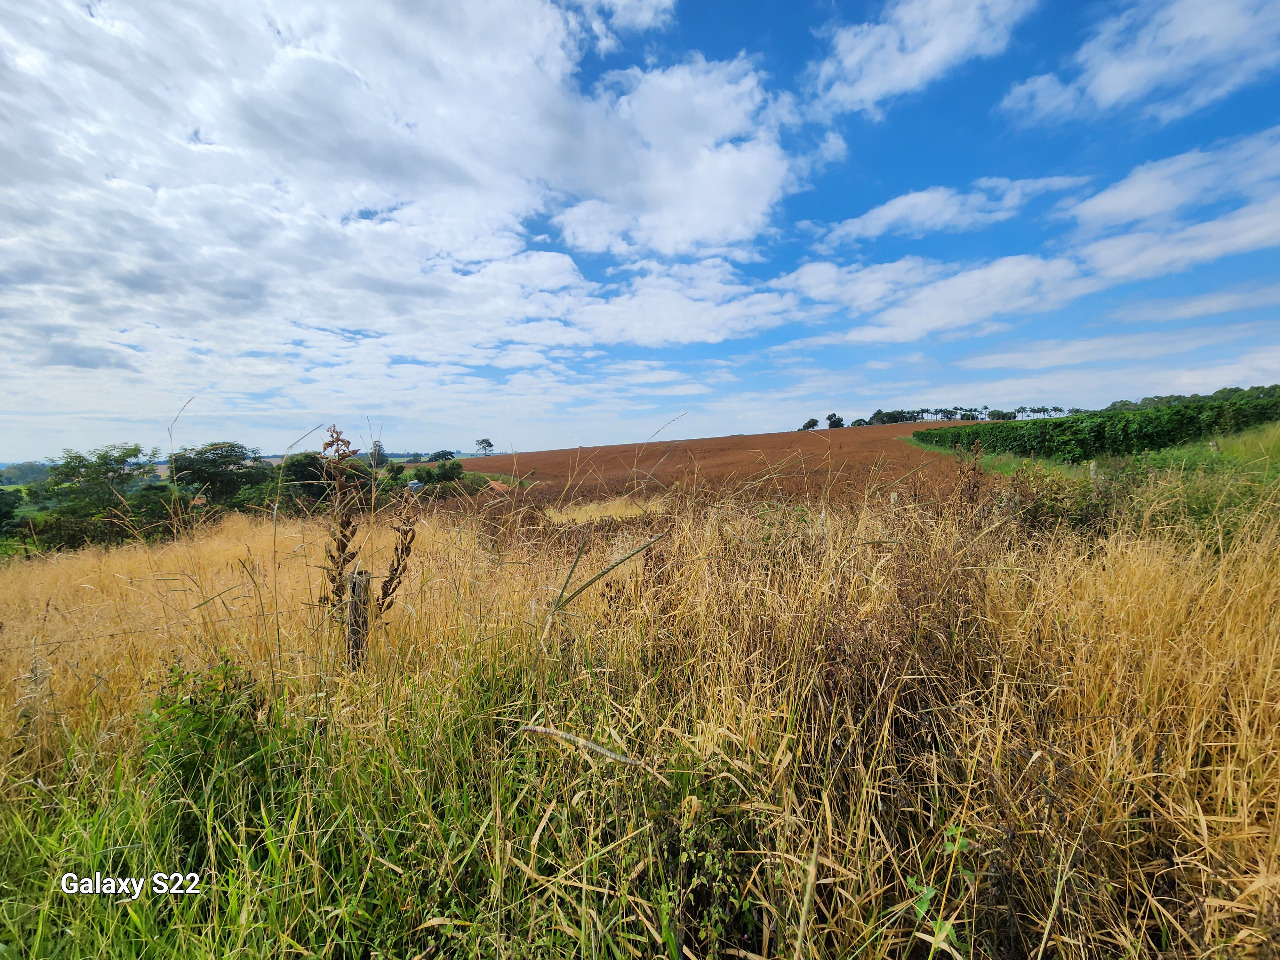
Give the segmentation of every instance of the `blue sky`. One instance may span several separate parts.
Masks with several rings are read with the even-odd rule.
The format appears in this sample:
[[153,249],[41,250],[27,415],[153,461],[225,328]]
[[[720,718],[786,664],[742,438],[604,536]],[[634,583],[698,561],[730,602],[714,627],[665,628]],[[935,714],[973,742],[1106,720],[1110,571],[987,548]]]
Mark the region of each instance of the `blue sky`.
[[467,448],[484,435],[504,450],[644,439],[669,420],[665,438],[793,429],[811,415],[865,416],[876,408],[962,404],[1098,406],[1115,399],[1280,381],[1280,1],[1170,0],[1082,4],[1031,0],[892,0],[886,3],[606,0],[319,4],[244,2],[180,5],[89,1],[10,6],[0,24],[0,414],[10,461],[130,439],[167,448],[169,421],[193,397],[172,431],[177,445],[233,438],[279,452],[314,425],[334,422],[395,449]]

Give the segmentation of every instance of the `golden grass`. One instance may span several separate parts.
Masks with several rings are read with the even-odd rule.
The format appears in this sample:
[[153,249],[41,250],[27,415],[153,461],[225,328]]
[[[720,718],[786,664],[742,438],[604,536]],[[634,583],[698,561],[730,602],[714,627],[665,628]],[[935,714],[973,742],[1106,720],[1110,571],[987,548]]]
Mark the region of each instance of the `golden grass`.
[[[137,720],[175,657],[192,667],[231,655],[291,702],[321,696],[365,756],[394,756],[405,728],[430,723],[442,739],[474,703],[476,677],[510,690],[491,722],[549,725],[644,762],[638,781],[610,781],[628,796],[676,791],[680,841],[744,867],[727,882],[754,907],[760,926],[736,956],[955,956],[1262,956],[1280,926],[1280,521],[1265,503],[1226,546],[1131,526],[1098,539],[1066,531],[1028,532],[989,499],[941,502],[869,492],[863,505],[770,504],[732,497],[667,503],[661,514],[631,500],[555,513],[423,517],[401,596],[374,637],[370,669],[354,679],[343,672],[340,632],[319,602],[325,529],[314,521],[271,524],[237,515],[175,543],[81,552],[0,567],[3,736],[27,749],[9,764],[14,777],[65,752],[64,730],[92,730],[95,751],[128,751]],[[499,770],[520,743],[544,767],[508,811],[511,842],[494,835],[481,849],[496,886],[470,928],[468,948],[483,955],[508,928],[587,931],[622,897],[618,923],[639,930],[641,955],[667,951],[660,903],[639,889],[661,860],[655,820],[620,839],[600,779],[610,768],[554,738],[511,737],[471,749],[471,764]],[[547,614],[582,543],[578,581],[667,528],[671,535],[591,589],[548,627]],[[682,946],[712,951],[696,926],[712,895],[672,880]],[[362,546],[365,566],[383,573],[394,535],[379,526]],[[590,521],[605,517],[627,521],[593,536]],[[429,716],[420,712],[423,689],[440,693]],[[555,836],[557,862],[541,859],[546,836]],[[749,835],[762,849],[722,850]]]
[[546,509],[547,518],[558,524],[575,524],[608,518],[613,519],[629,519],[660,514],[665,510],[665,503],[660,499],[644,500],[629,496],[597,500],[587,500],[560,506],[551,506]]

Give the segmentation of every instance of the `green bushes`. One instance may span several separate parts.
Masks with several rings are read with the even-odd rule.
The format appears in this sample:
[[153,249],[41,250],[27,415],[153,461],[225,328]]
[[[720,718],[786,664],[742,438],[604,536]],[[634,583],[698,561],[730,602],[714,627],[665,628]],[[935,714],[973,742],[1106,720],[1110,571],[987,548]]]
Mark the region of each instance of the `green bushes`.
[[1280,385],[1250,388],[1225,399],[1187,398],[1180,404],[1135,410],[1113,410],[1078,414],[1050,420],[1009,421],[915,432],[914,440],[932,446],[969,448],[977,440],[987,452],[1051,458],[1073,463],[1108,455],[1124,455],[1163,448],[1217,434],[1234,433],[1269,421],[1280,420]]

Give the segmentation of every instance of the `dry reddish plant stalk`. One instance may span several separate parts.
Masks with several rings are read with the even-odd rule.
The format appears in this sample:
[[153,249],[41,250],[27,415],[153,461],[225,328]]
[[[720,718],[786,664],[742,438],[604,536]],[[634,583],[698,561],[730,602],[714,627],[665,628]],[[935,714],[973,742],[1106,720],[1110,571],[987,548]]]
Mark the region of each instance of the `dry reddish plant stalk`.
[[416,534],[416,530],[410,521],[402,521],[394,525],[397,535],[391,564],[382,585],[378,606],[379,616],[384,615],[394,601],[394,596],[402,581],[409,559]]
[[340,609],[347,596],[347,570],[356,560],[357,550],[353,542],[359,523],[357,510],[359,490],[348,478],[348,463],[358,452],[335,425],[330,425],[322,451],[326,457],[324,464],[331,483],[330,543],[326,546],[327,572],[327,594],[324,598],[334,611]]

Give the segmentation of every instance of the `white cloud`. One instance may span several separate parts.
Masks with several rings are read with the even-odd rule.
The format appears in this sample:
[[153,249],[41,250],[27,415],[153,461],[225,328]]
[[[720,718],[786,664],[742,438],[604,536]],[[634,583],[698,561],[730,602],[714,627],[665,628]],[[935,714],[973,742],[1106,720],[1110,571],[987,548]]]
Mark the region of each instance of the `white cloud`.
[[842,266],[826,261],[811,262],[774,281],[773,286],[777,289],[796,292],[817,303],[838,306],[854,316],[880,310],[943,273],[945,268],[918,257],[909,257],[888,263]]
[[1114,314],[1118,318],[1133,321],[1167,321],[1193,319],[1253,308],[1280,305],[1280,284],[1256,289],[1223,290],[1199,296],[1147,300],[1118,309]]
[[861,111],[879,119],[884,101],[922,89],[970,59],[997,55],[1006,49],[1014,26],[1035,6],[1035,0],[889,0],[878,22],[851,24],[831,30],[831,53],[814,68],[814,90],[822,108],[833,113]]
[[[54,2],[0,21],[0,316],[0,382],[39,408],[131,418],[141,409],[171,412],[194,392],[212,407],[244,418],[413,404],[424,420],[472,417],[462,399],[543,390],[530,412],[583,396],[552,350],[586,351],[593,343],[714,341],[783,321],[789,308],[785,294],[753,291],[722,259],[704,270],[712,279],[651,272],[617,284],[588,282],[568,254],[528,250],[530,219],[554,216],[577,249],[667,253],[714,250],[748,243],[768,223],[774,203],[795,184],[791,159],[777,141],[783,111],[747,58],[721,63],[693,57],[677,66],[610,73],[597,90],[580,90],[576,74],[589,36],[581,16],[541,0],[405,7],[387,2],[303,9],[246,2],[174,12],[162,5],[115,7]],[[593,4],[616,30],[662,26],[673,4],[641,1]],[[476,367],[514,371],[503,387],[473,372]],[[49,368],[77,373],[49,393]]]
[[1065,83],[1055,74],[1039,75],[1015,86],[1004,99],[1004,109],[1039,121],[1085,111],[1104,111],[1142,104],[1144,112],[1164,122],[1182,116],[1222,98],[1280,66],[1280,5],[1270,0],[1141,0],[1101,22],[1092,37],[1074,54],[1075,78]]
[[1137,224],[1145,226],[1176,224],[1178,216],[1196,208],[1226,199],[1264,200],[1280,191],[1280,130],[1278,126],[1206,151],[1195,150],[1138,166],[1123,179],[1089,198],[1069,206],[1066,211],[1084,229],[1092,232]]
[[966,269],[924,285],[874,317],[871,323],[851,329],[845,339],[854,342],[908,342],[944,332],[972,326],[1002,315],[1042,312],[1057,307],[1086,292],[1094,286],[1073,261],[1063,258],[1047,259],[1026,255],[999,258],[989,263]]
[[1022,349],[986,354],[960,361],[955,365],[967,369],[994,369],[1007,368],[1033,370],[1130,360],[1182,354],[1244,338],[1259,331],[1256,325],[1235,325],[1184,331],[1174,334],[1165,332],[1118,335],[1068,340],[1044,340],[1026,344]]
[[602,54],[611,52],[618,48],[619,42],[613,30],[626,31],[646,30],[665,27],[670,22],[677,0],[576,0],[575,6],[581,10],[588,26],[596,41],[597,50]]
[[586,252],[625,251],[632,245],[670,255],[706,248],[721,248],[752,239],[767,225],[770,213],[792,178],[792,162],[779,143],[770,108],[772,102],[752,64],[744,58],[728,62],[712,62],[696,57],[668,69],[645,71],[635,68],[606,75],[599,96],[587,105],[582,151],[561,182],[564,190],[581,198],[554,219],[568,244]]
[[885,234],[894,234],[917,238],[933,232],[959,232],[1010,219],[1016,215],[1028,199],[1045,192],[1069,189],[1087,183],[1087,177],[1050,177],[1035,179],[1013,180],[1002,178],[982,178],[975,183],[976,189],[963,194],[949,187],[934,187],[901,195],[857,217],[837,224],[824,239],[823,246],[828,248],[841,243],[876,238]]
[[1165,275],[1228,256],[1280,245],[1280,194],[1265,201],[1250,205],[1216,218],[1165,232],[1148,231],[1125,234],[1096,241],[1082,248],[1078,254],[1093,272],[1116,282]]
[[741,278],[727,261],[712,258],[691,264],[662,265],[652,261],[638,265],[642,270],[608,297],[585,298],[571,310],[572,322],[599,343],[631,342],[649,347],[682,343],[714,343],[807,318],[811,313],[791,293],[761,291]]

